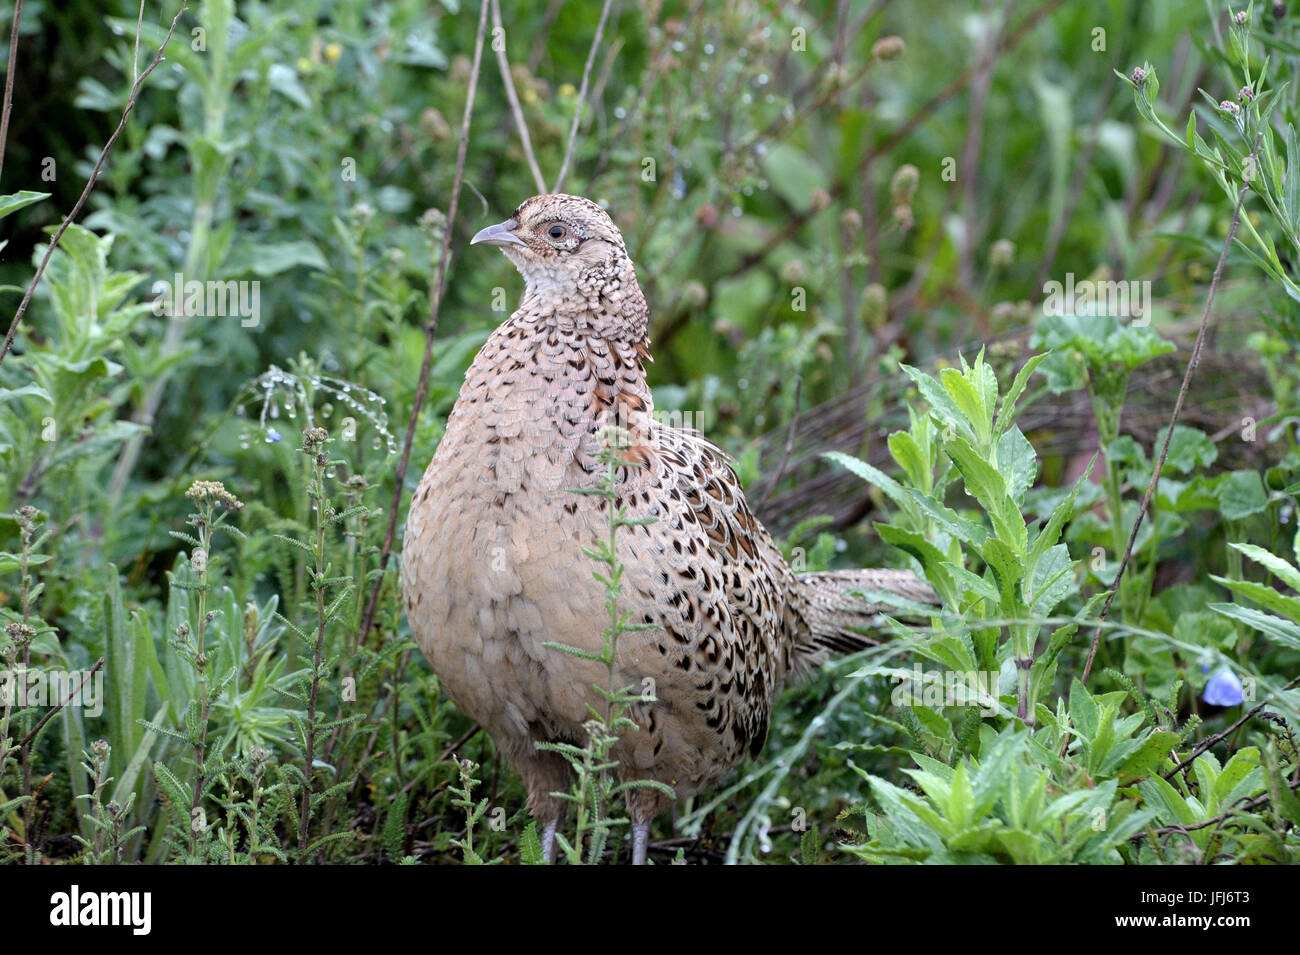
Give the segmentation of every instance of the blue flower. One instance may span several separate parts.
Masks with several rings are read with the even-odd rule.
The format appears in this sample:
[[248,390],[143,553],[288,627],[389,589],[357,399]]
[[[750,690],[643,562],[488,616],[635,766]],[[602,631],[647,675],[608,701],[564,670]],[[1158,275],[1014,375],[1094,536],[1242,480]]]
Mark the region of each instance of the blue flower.
[[1221,668],[1208,680],[1203,696],[1203,700],[1210,705],[1223,706],[1233,706],[1241,704],[1244,698],[1242,684],[1236,675],[1230,670],[1226,668]]
[[273,443],[282,441],[282,437],[276,429],[272,428],[268,428],[266,435],[266,441],[269,443]]

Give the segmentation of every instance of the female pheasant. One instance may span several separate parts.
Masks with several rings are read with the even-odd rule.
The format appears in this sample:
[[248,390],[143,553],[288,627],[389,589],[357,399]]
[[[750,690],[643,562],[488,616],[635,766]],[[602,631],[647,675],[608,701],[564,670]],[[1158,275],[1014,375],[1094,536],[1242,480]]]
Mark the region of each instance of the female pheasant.
[[[624,779],[660,780],[682,797],[710,788],[744,757],[761,752],[776,697],[786,683],[825,660],[828,652],[857,649],[871,642],[858,632],[881,609],[849,594],[856,590],[885,590],[924,600],[930,589],[907,571],[869,570],[795,575],[750,509],[726,455],[697,434],[656,422],[643,362],[648,357],[647,306],[619,230],[604,210],[585,198],[556,194],[528,198],[507,221],[480,231],[471,241],[499,246],[527,283],[518,310],[491,335],[470,367],[436,452],[413,496],[402,554],[403,595],[412,632],[454,703],[489,732],[523,777],[549,860],[566,803],[553,794],[570,787],[570,769],[561,755],[536,749],[537,742],[585,743],[584,722],[608,676],[603,665],[544,646],[555,642],[599,653],[606,616],[603,589],[583,548],[608,535],[607,499],[574,492],[596,487],[603,476],[601,431],[617,423],[629,434],[617,473],[617,505],[654,522],[620,531],[616,552],[625,567],[619,606],[653,628],[619,637],[616,686],[652,686],[654,699],[628,712],[640,729],[626,731],[613,753]],[[668,800],[656,788],[629,789],[633,864],[645,863],[649,823]]]

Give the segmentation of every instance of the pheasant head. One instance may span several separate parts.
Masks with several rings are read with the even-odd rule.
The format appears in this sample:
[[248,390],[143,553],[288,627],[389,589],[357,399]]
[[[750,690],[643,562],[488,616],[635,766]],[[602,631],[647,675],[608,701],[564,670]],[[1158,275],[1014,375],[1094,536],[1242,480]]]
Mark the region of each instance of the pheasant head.
[[523,276],[526,284],[525,300],[532,298],[559,311],[582,310],[605,314],[613,318],[639,312],[643,334],[645,305],[630,257],[618,228],[605,210],[589,199],[565,194],[536,195],[522,203],[507,221],[483,229],[472,238],[471,243],[497,245]]

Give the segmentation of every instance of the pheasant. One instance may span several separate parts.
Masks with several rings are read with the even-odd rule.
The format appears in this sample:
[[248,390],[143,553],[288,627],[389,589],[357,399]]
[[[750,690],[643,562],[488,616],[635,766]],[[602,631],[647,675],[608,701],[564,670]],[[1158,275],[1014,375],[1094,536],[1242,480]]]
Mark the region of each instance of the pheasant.
[[[609,681],[604,665],[545,646],[553,642],[599,653],[607,614],[604,591],[581,547],[608,536],[608,499],[576,491],[602,482],[602,431],[616,422],[627,436],[617,452],[616,505],[653,522],[620,530],[615,551],[624,568],[619,607],[651,627],[620,635],[615,686],[653,686],[653,702],[635,703],[627,713],[639,728],[625,731],[611,753],[623,780],[658,780],[684,798],[718,784],[733,766],[762,750],[774,704],[783,687],[826,660],[830,651],[852,651],[873,642],[859,632],[882,610],[851,592],[880,589],[920,600],[931,599],[929,587],[905,570],[858,570],[795,574],[750,508],[726,454],[694,432],[657,422],[646,377],[648,307],[620,232],[603,208],[584,198],[555,193],[529,198],[505,222],[480,230],[470,242],[498,246],[525,278],[520,307],[492,333],[469,368],[439,446],[413,495],[402,551],[402,595],[413,635],[456,706],[486,729],[522,777],[550,861],[572,771],[562,756],[536,747],[539,742],[585,743],[588,707],[604,706],[593,686]],[[659,788],[628,788],[633,864],[645,864],[650,821],[671,801]]]

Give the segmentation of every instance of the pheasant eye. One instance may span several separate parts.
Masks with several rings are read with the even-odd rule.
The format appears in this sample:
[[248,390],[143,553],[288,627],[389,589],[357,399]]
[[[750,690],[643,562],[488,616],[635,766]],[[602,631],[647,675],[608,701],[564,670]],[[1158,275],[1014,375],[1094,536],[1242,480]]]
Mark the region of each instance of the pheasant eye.
[[552,239],[559,240],[564,238],[567,234],[567,230],[564,225],[557,223],[551,225],[548,230],[548,234]]

